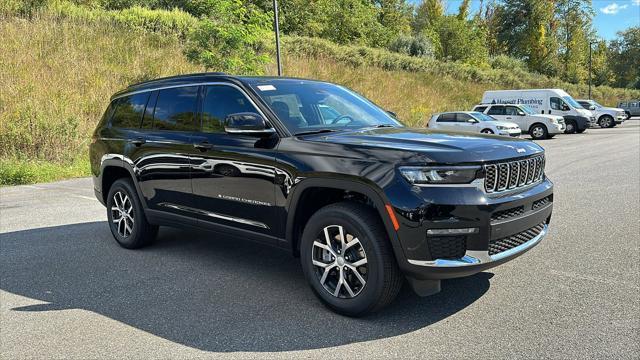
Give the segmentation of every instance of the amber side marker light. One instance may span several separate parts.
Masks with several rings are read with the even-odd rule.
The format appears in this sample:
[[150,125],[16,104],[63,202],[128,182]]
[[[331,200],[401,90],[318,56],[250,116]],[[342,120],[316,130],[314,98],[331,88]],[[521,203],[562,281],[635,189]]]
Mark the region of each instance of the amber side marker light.
[[396,232],[399,228],[399,224],[396,217],[391,205],[387,204],[386,203],[385,207],[392,222],[395,231],[396,229]]

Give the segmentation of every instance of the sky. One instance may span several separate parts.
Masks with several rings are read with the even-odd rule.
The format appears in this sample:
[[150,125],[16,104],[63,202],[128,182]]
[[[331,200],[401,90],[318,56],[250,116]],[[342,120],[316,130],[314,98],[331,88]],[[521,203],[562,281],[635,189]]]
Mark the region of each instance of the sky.
[[[633,26],[640,26],[640,0],[592,0],[593,8],[595,10],[594,25],[599,37],[609,40],[614,39],[617,31],[621,31]],[[462,0],[444,0],[447,12],[452,13],[457,13],[460,4]],[[472,0],[472,12],[477,11],[480,4],[480,0]],[[418,3],[421,0],[412,0],[409,2]]]

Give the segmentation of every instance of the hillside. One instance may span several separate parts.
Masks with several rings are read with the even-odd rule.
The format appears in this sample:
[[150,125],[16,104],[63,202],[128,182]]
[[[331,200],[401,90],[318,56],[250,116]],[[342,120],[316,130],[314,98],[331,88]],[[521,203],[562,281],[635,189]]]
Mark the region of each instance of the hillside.
[[[191,64],[184,58],[180,37],[126,26],[112,22],[80,20],[62,16],[39,15],[29,19],[6,17],[0,23],[0,89],[0,184],[32,183],[88,174],[87,147],[90,133],[104,110],[110,95],[130,83],[166,75],[202,71],[202,67]],[[482,92],[488,89],[526,87],[564,87],[575,96],[586,96],[586,86],[571,85],[521,70],[489,69],[475,69],[467,65],[438,63],[433,60],[420,59],[379,50],[335,45],[326,41],[304,38],[286,37],[284,44],[284,67],[286,75],[322,79],[346,85],[362,93],[387,109],[395,111],[408,126],[423,126],[433,112],[469,108],[481,98]],[[614,104],[619,98],[640,97],[640,91],[602,87],[594,89],[594,98],[606,104]],[[270,63],[264,73],[274,74],[275,66]]]

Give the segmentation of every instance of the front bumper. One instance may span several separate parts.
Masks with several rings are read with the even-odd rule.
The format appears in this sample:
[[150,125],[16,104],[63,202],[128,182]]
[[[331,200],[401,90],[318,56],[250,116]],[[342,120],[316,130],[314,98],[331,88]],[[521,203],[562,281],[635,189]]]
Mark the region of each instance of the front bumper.
[[499,130],[499,133],[497,134],[504,136],[516,137],[520,137],[521,133],[521,130],[519,129],[512,129],[508,130]]
[[[547,234],[553,206],[553,184],[545,177],[541,182],[510,194],[487,194],[480,189],[473,187],[458,188],[454,187],[414,187],[411,194],[417,202],[412,205],[407,197],[403,196],[405,204],[404,209],[395,208],[399,216],[401,226],[397,232],[399,241],[403,251],[404,259],[398,259],[400,268],[408,277],[419,280],[435,280],[468,276],[499,265],[524,253],[539,243]],[[478,229],[464,236],[440,236],[435,240],[426,233],[430,229],[466,229]],[[530,229],[537,229],[535,234],[525,239],[524,235],[531,234]],[[507,245],[497,251],[496,244]]]

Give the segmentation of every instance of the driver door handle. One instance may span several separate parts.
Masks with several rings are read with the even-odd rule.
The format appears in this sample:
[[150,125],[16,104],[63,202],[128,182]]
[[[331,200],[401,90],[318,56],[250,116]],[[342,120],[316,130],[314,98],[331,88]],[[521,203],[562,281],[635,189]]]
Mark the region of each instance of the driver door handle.
[[506,117],[507,120],[511,120],[513,118],[511,117]]
[[198,149],[199,150],[204,151],[212,149],[214,147],[213,144],[212,144],[207,141],[203,141],[203,142],[193,144],[194,148]]

